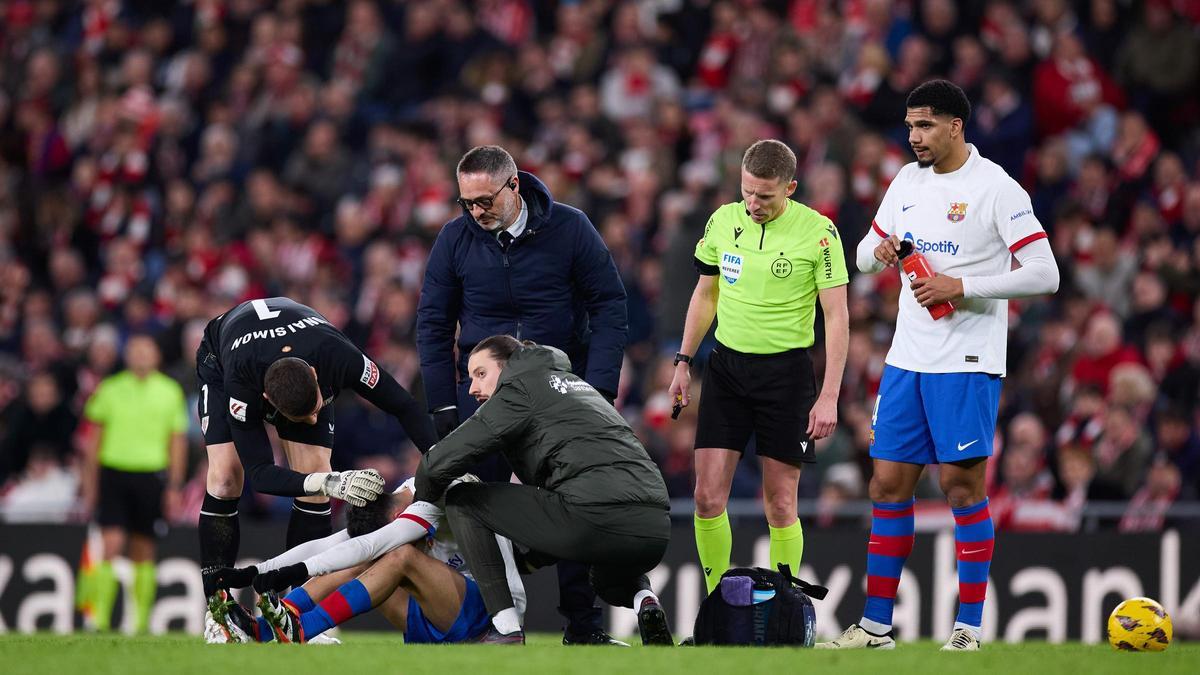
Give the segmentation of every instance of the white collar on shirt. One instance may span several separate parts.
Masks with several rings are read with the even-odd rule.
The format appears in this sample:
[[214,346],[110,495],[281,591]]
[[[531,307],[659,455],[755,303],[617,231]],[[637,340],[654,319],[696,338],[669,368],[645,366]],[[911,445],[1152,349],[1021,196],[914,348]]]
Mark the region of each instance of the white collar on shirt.
[[512,225],[503,230],[511,234],[514,239],[518,238],[524,231],[526,227],[528,219],[528,210],[526,204],[522,198],[520,211],[517,218]]

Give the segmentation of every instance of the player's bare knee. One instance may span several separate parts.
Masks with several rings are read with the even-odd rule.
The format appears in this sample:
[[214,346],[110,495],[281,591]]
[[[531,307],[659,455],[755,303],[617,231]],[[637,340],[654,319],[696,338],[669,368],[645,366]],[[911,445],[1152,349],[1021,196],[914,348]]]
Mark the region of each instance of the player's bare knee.
[[868,490],[869,497],[873,502],[888,503],[894,503],[908,500],[912,495],[902,494],[903,487],[899,478],[888,477],[877,471],[872,477],[869,483]]
[[210,472],[206,482],[206,489],[209,494],[219,499],[228,500],[239,498],[241,495],[243,483],[243,478],[239,470],[236,475],[231,475],[227,474],[215,476]]
[[982,486],[978,486],[962,483],[955,483],[948,485],[943,485],[943,491],[951,508],[962,508],[976,504],[983,500],[984,496]]
[[403,573],[411,566],[416,549],[410,544],[406,544],[395,549],[389,552],[379,560],[395,572]]

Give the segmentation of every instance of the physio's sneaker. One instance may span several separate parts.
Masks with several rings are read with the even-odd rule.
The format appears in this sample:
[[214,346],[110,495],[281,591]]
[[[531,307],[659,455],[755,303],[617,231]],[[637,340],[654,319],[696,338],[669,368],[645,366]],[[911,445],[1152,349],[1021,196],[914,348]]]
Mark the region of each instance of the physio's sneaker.
[[474,641],[481,644],[508,645],[525,645],[525,635],[523,630],[519,630],[506,634],[500,633],[494,626],[489,626],[488,630],[480,634]]
[[271,627],[278,642],[285,643],[301,643],[306,642],[299,617],[294,607],[284,601],[273,593],[267,593],[260,596],[258,606],[264,618]]
[[967,629],[962,628],[958,628],[953,631],[951,636],[947,643],[939,651],[978,651],[980,648],[979,640],[973,632]]
[[249,643],[257,641],[257,623],[243,607],[225,590],[219,590],[208,599],[208,611],[213,621],[224,635],[225,642]]
[[585,634],[579,634],[568,632],[564,632],[562,644],[567,646],[578,645],[600,645],[629,647],[629,644],[614,638],[601,629],[596,627],[592,632]]
[[817,643],[814,648],[821,649],[894,649],[896,645],[892,630],[882,636],[873,635],[857,624],[852,624],[837,638],[828,642]]
[[639,630],[643,645],[675,646],[669,629],[665,612],[657,601],[651,597],[647,597],[642,603],[637,615]]

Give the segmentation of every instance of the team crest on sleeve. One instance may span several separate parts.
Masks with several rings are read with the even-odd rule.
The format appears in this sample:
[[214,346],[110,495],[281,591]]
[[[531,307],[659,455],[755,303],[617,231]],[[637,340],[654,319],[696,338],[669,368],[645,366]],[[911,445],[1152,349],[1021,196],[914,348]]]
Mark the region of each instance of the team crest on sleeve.
[[241,422],[246,422],[246,418],[247,404],[244,402],[230,396],[229,401],[229,412],[232,418]]
[[369,359],[363,354],[364,368],[360,380],[361,383],[372,389],[376,386],[379,380],[379,368]]
[[726,282],[730,284],[735,284],[740,277],[743,265],[743,260],[741,256],[728,252],[723,253],[720,266],[722,275]]
[[957,223],[962,221],[965,219],[968,203],[952,202],[950,205],[947,217],[949,221]]

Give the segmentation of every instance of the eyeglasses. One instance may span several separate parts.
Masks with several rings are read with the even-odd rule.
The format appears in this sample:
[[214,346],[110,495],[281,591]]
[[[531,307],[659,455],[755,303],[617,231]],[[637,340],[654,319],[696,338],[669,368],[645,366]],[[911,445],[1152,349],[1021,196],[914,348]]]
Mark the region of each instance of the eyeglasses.
[[486,211],[491,209],[497,196],[506,188],[515,188],[515,175],[490,196],[473,199],[458,198],[454,201],[468,213],[476,206]]

